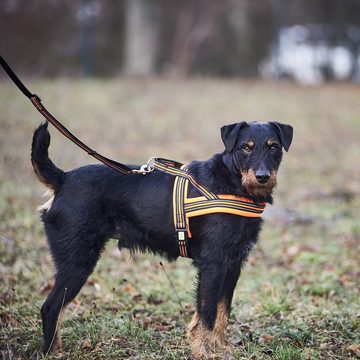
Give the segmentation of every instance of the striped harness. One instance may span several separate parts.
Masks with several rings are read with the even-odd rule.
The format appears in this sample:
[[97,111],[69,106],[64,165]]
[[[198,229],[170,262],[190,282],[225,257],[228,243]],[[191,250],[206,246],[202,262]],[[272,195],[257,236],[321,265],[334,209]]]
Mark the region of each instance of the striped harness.
[[[265,203],[257,203],[243,197],[232,195],[216,195],[200,184],[196,182],[192,175],[188,171],[186,166],[176,162],[163,159],[155,159],[153,166],[156,170],[175,176],[172,201],[173,211],[173,220],[179,246],[180,255],[183,257],[190,257],[188,249],[188,239],[192,237],[190,229],[189,218],[199,216],[217,213],[224,213],[236,215],[244,217],[255,218],[261,217],[265,207]],[[199,191],[202,196],[188,198],[189,183]]]

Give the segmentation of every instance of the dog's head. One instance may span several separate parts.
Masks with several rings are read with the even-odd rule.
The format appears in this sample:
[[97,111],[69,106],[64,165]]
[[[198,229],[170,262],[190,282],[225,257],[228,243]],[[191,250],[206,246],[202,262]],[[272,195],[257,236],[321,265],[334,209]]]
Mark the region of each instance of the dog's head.
[[225,146],[225,150],[223,158],[225,163],[230,170],[241,177],[241,181],[244,188],[250,195],[264,197],[271,195],[272,191],[276,185],[277,181],[277,171],[282,158],[282,149],[288,150],[291,144],[293,136],[293,129],[290,125],[286,125],[275,122],[269,122],[265,123],[259,122],[242,122],[221,127],[221,135]]

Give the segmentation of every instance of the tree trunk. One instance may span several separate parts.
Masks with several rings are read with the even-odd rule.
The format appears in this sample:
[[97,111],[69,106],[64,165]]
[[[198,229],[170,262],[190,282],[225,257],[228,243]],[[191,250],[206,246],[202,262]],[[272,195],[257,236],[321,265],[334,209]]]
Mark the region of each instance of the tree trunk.
[[158,29],[158,21],[157,17],[158,13],[157,2],[152,0],[127,0],[126,7],[126,22],[125,26],[126,30],[125,35],[125,58],[124,71],[127,75],[144,76],[154,75],[156,64]]

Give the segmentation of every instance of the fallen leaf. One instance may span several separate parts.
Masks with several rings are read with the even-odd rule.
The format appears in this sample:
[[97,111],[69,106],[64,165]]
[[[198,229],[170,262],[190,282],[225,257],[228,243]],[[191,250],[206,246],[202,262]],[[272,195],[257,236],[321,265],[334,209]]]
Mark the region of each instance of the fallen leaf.
[[267,344],[271,342],[274,338],[275,337],[269,334],[262,334],[259,339],[259,343],[263,344]]
[[48,283],[42,287],[40,289],[40,294],[43,295],[47,295],[52,289],[54,285],[52,282],[50,282]]
[[136,293],[136,291],[133,285],[132,285],[128,283],[127,282],[125,286],[123,286],[121,290],[129,294],[133,294],[135,291]]
[[300,246],[298,245],[293,245],[288,247],[285,249],[285,253],[288,257],[292,257],[291,258],[296,256],[300,251]]
[[255,265],[257,264],[257,260],[255,256],[250,256],[248,259],[247,263],[250,265]]
[[322,343],[321,345],[320,343],[320,349],[323,350],[327,350],[331,348],[330,344],[326,343]]
[[160,331],[168,331],[173,329],[174,327],[174,325],[172,324],[157,324],[155,325],[157,330]]
[[268,281],[264,282],[262,285],[264,290],[269,291],[272,289],[272,284]]
[[87,338],[83,341],[82,345],[82,349],[87,349],[91,348],[91,340],[88,338]]
[[140,301],[142,298],[142,294],[138,293],[137,293],[133,295],[132,299],[135,301]]
[[8,276],[7,277],[10,282],[14,282],[17,281],[17,276],[12,274],[8,274]]
[[349,351],[355,355],[359,356],[360,354],[360,345],[358,344],[351,344],[353,345],[349,345],[347,349]]
[[4,313],[0,313],[0,321],[8,326],[18,326],[18,322],[15,317],[14,317],[9,314]]
[[150,295],[147,300],[148,304],[160,305],[161,304],[165,301],[161,298],[156,297],[152,295]]
[[347,286],[351,286],[353,283],[353,278],[347,274],[342,274],[344,275],[339,276],[339,282],[342,284],[340,285]]

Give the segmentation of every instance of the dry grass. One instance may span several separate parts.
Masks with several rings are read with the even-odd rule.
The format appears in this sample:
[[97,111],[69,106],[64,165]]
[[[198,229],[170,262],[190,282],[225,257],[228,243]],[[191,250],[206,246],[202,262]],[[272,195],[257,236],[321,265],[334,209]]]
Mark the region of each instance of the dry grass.
[[[360,224],[358,215],[360,208],[360,169],[358,162],[360,151],[360,88],[348,85],[333,85],[317,88],[300,88],[293,85],[239,81],[199,80],[172,82],[161,80],[119,80],[109,81],[55,81],[29,82],[30,87],[43,97],[44,104],[76,134],[98,151],[123,162],[142,163],[154,154],[186,162],[195,158],[203,159],[222,149],[219,131],[221,125],[242,120],[276,120],[292,124],[295,129],[294,143],[282,166],[276,198],[276,205],[267,210],[267,220],[259,246],[252,254],[237,287],[229,334],[240,359],[346,359],[360,356],[359,256]],[[141,254],[132,260],[127,252],[119,253],[113,242],[108,248],[86,286],[66,314],[63,328],[64,350],[53,358],[100,358],[177,359],[189,356],[184,329],[192,314],[192,282],[194,273],[188,261],[183,259],[165,267],[185,306],[184,315],[156,257]],[[0,84],[0,308],[0,352],[5,359],[24,358],[41,358],[41,329],[39,309],[52,282],[52,264],[36,209],[44,200],[41,195],[45,189],[36,181],[30,165],[29,154],[32,132],[41,118],[28,101],[7,81]],[[90,158],[52,129],[51,159],[64,170],[92,162]]]

